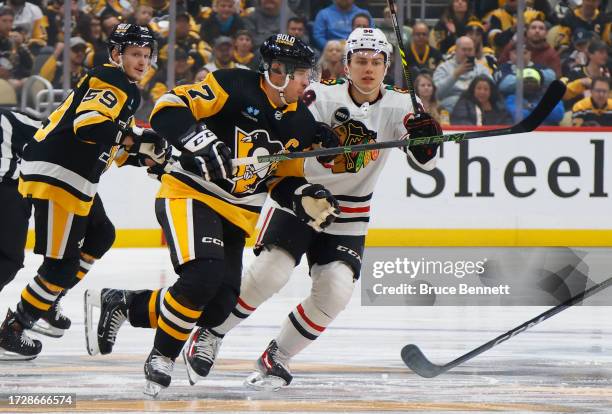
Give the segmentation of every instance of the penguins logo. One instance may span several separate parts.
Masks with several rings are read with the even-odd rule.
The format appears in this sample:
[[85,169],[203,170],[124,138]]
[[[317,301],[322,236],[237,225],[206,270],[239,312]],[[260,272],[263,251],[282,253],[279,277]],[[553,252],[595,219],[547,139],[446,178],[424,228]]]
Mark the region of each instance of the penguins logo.
[[[376,142],[376,132],[370,130],[361,122],[351,119],[333,128],[339,137],[340,143],[342,146],[373,143]],[[377,159],[379,155],[379,150],[347,153],[337,156],[334,160],[332,170],[333,173],[343,173],[345,172],[356,173],[373,161]]]
[[[267,131],[259,129],[248,133],[239,128],[236,128],[235,137],[235,147],[238,158],[255,156],[259,156],[275,154],[285,149],[285,147],[281,141],[271,140]],[[232,192],[238,194],[249,194],[254,192],[259,184],[268,177],[271,172],[276,168],[278,162],[272,163],[261,163],[250,165],[241,165],[232,180],[233,184]],[[287,147],[294,145],[291,139],[287,144]]]

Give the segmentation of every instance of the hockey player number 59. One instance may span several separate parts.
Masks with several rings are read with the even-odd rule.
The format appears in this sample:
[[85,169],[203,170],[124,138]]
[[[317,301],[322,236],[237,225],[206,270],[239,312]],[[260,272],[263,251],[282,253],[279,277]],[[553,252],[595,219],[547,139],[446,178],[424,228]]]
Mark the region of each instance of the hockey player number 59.
[[110,109],[116,105],[118,101],[117,97],[109,90],[93,89],[89,89],[86,95],[83,97],[82,102],[85,102],[93,99],[97,97],[99,102]]

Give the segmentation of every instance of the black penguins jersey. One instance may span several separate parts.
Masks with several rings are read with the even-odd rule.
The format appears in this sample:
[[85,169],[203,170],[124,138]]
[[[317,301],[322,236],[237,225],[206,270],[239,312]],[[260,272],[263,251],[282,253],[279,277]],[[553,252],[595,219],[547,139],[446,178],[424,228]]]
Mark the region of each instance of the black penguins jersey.
[[35,133],[43,123],[23,113],[2,108],[0,108],[0,182],[11,182],[15,183],[19,176],[19,165],[25,145],[32,141]]
[[[176,87],[157,101],[151,116],[151,125],[161,135],[180,149],[179,139],[195,122],[201,122],[229,147],[234,158],[272,154],[282,151],[299,151],[310,147],[315,133],[315,120],[305,105],[300,101],[284,107],[275,107],[264,92],[262,76],[255,72],[239,69],[213,71],[200,83]],[[222,216],[249,234],[253,232],[256,221],[274,176],[303,176],[303,161],[299,160],[240,166],[232,178],[211,182],[204,180],[192,157],[182,157],[170,173],[162,176],[162,187],[157,197],[170,198],[190,198],[202,201]]]
[[112,162],[117,152],[122,135],[122,129],[133,123],[133,116],[140,103],[140,93],[136,85],[130,81],[125,73],[112,65],[104,65],[94,69],[81,79],[76,87],[58,108],[53,111],[42,127],[34,134],[35,142],[27,146],[24,152],[19,186],[19,190],[24,197],[52,200],[63,206],[69,212],[83,216],[88,215],[96,192],[100,176]]

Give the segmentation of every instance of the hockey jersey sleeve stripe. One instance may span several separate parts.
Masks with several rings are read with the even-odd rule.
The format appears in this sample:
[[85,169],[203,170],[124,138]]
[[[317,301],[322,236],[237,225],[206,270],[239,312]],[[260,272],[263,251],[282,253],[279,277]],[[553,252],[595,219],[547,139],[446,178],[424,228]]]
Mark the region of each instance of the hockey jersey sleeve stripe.
[[370,206],[360,207],[354,207],[340,206],[340,209],[342,213],[365,213],[370,211]]
[[116,86],[110,84],[96,77],[89,78],[89,88],[81,101],[75,111],[77,115],[86,111],[96,111],[114,121],[118,118],[127,100],[127,94],[123,90]]
[[373,193],[363,196],[359,196],[339,195],[334,195],[335,197],[338,201],[355,202],[363,202],[371,200]]
[[73,130],[75,134],[78,134],[78,129],[86,126],[106,122],[111,120],[108,117],[103,115],[96,111],[88,111],[81,114],[74,119],[73,124]]
[[183,107],[188,108],[188,104],[175,94],[170,92],[163,95],[157,100],[153,109],[150,116],[150,121],[156,113],[165,108],[172,107]]
[[97,183],[93,183],[72,171],[56,164],[44,161],[29,161],[22,164],[21,169],[23,175],[36,175],[52,177],[64,182],[79,192],[89,197],[94,197],[97,190]]

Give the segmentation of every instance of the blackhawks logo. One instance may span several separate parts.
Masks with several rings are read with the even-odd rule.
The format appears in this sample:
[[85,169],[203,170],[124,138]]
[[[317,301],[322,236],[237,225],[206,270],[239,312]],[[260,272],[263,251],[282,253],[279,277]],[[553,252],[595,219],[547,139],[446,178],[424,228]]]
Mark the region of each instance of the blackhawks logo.
[[[351,119],[346,122],[333,128],[338,135],[341,146],[374,143],[376,140],[376,132],[369,130],[362,122]],[[332,171],[334,173],[342,173],[347,172],[354,173],[358,172],[372,161],[377,159],[379,155],[379,150],[347,153],[337,156],[334,160]]]

